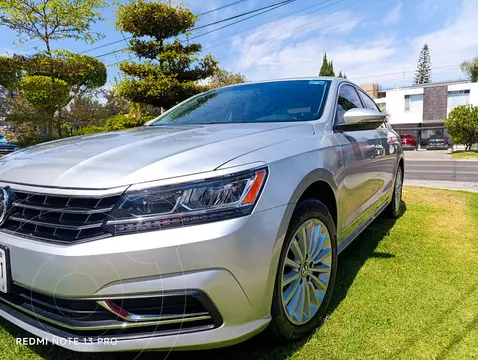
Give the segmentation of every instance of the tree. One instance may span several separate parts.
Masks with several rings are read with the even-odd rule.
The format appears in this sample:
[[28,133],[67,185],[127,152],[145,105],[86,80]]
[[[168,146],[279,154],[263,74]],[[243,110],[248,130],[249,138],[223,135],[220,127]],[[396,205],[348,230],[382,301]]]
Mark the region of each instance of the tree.
[[64,111],[65,124],[69,126],[70,131],[74,131],[79,128],[90,125],[97,126],[103,126],[107,118],[113,115],[108,105],[100,102],[94,92],[85,93],[75,98],[69,105],[65,112]]
[[334,70],[333,69],[333,65],[332,61],[328,61],[326,52],[325,54],[324,52],[323,63],[319,73],[319,76],[335,76]]
[[106,7],[107,3],[103,0],[77,0],[73,1],[63,0],[0,0],[0,24],[18,32],[21,43],[25,40],[41,40],[45,46],[47,56],[50,60],[48,76],[51,80],[51,86],[57,102],[57,109],[59,113],[58,132],[61,137],[61,109],[59,89],[60,85],[56,81],[52,41],[68,39],[82,40],[91,43],[100,38],[101,34],[91,31],[91,24],[103,19],[97,9]]
[[460,66],[462,71],[467,75],[471,82],[478,82],[478,57],[474,57],[471,61],[466,61],[462,62]]
[[461,105],[452,110],[445,121],[445,125],[449,134],[452,138],[453,142],[457,144],[465,144],[465,150],[470,150],[473,144],[478,143],[478,106],[468,105]]
[[[328,61],[326,52],[325,54],[324,52],[323,62],[319,74],[319,76],[329,76],[334,77],[336,76],[334,70],[333,61]],[[338,77],[347,78],[347,76],[340,71]]]
[[[24,99],[42,115],[32,118],[30,111],[25,112],[25,118],[23,122],[32,121],[47,126],[47,135],[51,138],[53,134],[53,124],[56,110],[65,108],[75,97],[79,97],[86,92],[104,85],[106,81],[106,67],[102,62],[90,56],[80,55],[65,51],[52,51],[51,55],[42,52],[29,56],[0,57],[0,73],[6,68],[9,72],[9,76],[0,76],[0,86],[21,93]],[[56,85],[54,90],[50,74],[52,64],[55,75],[53,79]],[[22,122],[20,112],[15,112],[15,122]],[[63,119],[58,119],[60,126]],[[61,136],[60,130],[57,135]]]
[[144,103],[158,107],[169,108],[197,93],[205,90],[207,86],[201,86],[198,82],[211,76],[217,71],[217,62],[210,54],[200,58],[199,54],[202,48],[200,44],[178,39],[183,35],[188,36],[188,32],[199,18],[188,9],[184,8],[182,4],[175,6],[169,0],[165,3],[157,2],[146,2],[142,0],[133,0],[125,5],[120,5],[117,14],[117,29],[132,34],[128,50],[133,53],[141,60],[148,60],[142,63],[136,63],[128,61],[121,63],[120,70],[124,73],[125,77],[117,87],[118,94],[133,102]]
[[107,75],[105,64],[91,56],[83,55],[64,50],[56,50],[52,52],[51,56],[45,52],[40,52],[30,56],[21,58],[23,66],[22,67],[30,76],[37,75],[48,76],[50,64],[53,63],[53,67],[56,79],[62,80],[69,84],[69,102],[75,97],[102,86],[106,83]]
[[21,78],[22,73],[21,64],[20,60],[19,60],[18,56],[0,56],[0,85],[6,89],[13,89],[18,83]]
[[105,108],[106,107],[110,116],[128,113],[130,108],[131,102],[117,95],[114,89],[101,89],[100,92],[102,94],[98,95],[106,100]]
[[342,73],[341,70],[338,76],[340,78],[345,78],[346,80],[347,77],[345,73]]
[[420,84],[425,84],[431,82],[431,58],[428,45],[426,43],[422,49],[419,56],[414,82],[415,85]]
[[218,88],[231,85],[243,83],[247,82],[247,78],[243,75],[239,73],[235,73],[222,69],[218,69],[210,79],[209,86],[212,89]]

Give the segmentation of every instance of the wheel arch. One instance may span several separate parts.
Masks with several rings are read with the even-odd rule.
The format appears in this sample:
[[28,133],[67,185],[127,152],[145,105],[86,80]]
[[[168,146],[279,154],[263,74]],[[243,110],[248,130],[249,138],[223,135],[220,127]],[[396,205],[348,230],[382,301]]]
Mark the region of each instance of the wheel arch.
[[307,198],[311,198],[323,202],[331,213],[331,214],[337,229],[339,224],[338,203],[338,188],[333,177],[332,173],[325,169],[316,169],[307,174],[297,186],[290,199],[287,210],[285,213],[281,223],[280,235],[285,235],[293,213],[298,202]]
[[329,196],[328,200],[334,202],[335,206],[334,210],[329,209],[330,212],[335,211],[335,215],[332,215],[338,233],[337,226],[339,224],[338,201],[338,188],[334,180],[332,173],[325,169],[315,169],[305,176],[302,180],[296,187],[285,210],[277,236],[271,264],[269,271],[269,279],[267,293],[271,295],[268,300],[270,309],[272,301],[272,296],[277,273],[279,260],[287,231],[294,211],[298,202],[314,194],[313,198],[322,202],[325,201],[321,197],[316,195],[318,191],[326,189]]

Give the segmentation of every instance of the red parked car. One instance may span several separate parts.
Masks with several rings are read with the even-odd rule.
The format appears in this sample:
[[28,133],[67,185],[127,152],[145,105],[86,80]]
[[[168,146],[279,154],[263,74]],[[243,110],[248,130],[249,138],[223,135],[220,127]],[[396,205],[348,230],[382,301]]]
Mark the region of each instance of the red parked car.
[[415,149],[416,147],[416,141],[414,137],[410,134],[401,134],[400,137],[403,150],[404,149]]

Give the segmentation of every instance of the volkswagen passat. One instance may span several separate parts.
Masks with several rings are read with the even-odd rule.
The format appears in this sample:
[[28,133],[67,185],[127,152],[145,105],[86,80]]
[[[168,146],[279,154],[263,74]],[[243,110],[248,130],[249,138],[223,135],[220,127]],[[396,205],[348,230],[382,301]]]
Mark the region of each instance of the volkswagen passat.
[[334,287],[338,254],[382,212],[396,218],[400,212],[404,163],[399,136],[392,129],[371,98],[351,82],[338,78],[317,78],[243,84],[206,92],[190,98],[139,129],[63,139],[23,149],[0,159],[0,316],[39,337],[76,351],[113,351],[155,349],[191,349],[217,347],[237,343],[263,331],[271,338],[283,342],[301,338],[313,332],[323,318]]

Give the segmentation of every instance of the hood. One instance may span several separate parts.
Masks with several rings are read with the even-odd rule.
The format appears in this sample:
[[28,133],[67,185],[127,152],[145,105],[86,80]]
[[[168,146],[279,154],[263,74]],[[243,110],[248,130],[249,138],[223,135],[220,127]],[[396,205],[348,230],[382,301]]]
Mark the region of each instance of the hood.
[[0,181],[40,186],[93,189],[103,189],[168,178],[187,175],[214,170],[223,164],[246,153],[277,143],[313,134],[314,129],[311,123],[262,123],[260,124],[222,124],[186,126],[151,126],[130,130],[67,138],[38,145],[18,151],[0,159]]

